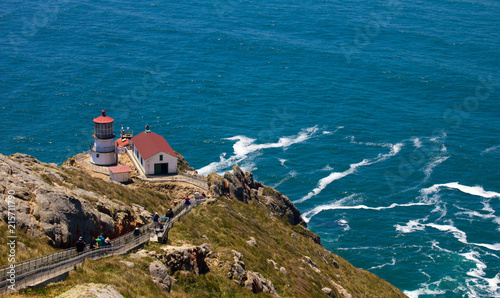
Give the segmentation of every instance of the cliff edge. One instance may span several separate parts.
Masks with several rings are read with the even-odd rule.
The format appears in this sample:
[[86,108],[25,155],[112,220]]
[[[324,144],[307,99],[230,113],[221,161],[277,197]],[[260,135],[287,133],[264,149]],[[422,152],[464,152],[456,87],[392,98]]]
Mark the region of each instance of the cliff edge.
[[[342,258],[329,252],[321,246],[319,237],[310,231],[301,217],[300,212],[285,195],[254,180],[252,172],[243,172],[236,164],[232,171],[221,175],[214,173],[208,175],[207,203],[195,208],[177,222],[169,232],[167,244],[148,243],[138,251],[97,261],[87,260],[70,273],[66,280],[37,289],[25,289],[17,296],[51,297],[55,296],[72,297],[70,290],[78,286],[91,288],[94,283],[103,284],[118,297],[154,297],[172,295],[178,297],[205,297],[222,296],[249,297],[259,293],[264,296],[287,297],[404,297],[403,293],[382,279],[367,271],[358,269]],[[4,194],[0,207],[3,220],[0,224],[6,226],[8,206],[7,193],[14,193],[17,231],[23,252],[18,253],[17,259],[32,258],[60,248],[71,247],[80,235],[87,240],[101,233],[113,238],[149,222],[156,211],[161,214],[198,189],[185,183],[138,181],[126,186],[109,180],[94,177],[84,170],[76,167],[42,163],[29,155],[15,154],[8,157],[0,154],[0,192]],[[6,264],[7,246],[0,247],[1,261]]]

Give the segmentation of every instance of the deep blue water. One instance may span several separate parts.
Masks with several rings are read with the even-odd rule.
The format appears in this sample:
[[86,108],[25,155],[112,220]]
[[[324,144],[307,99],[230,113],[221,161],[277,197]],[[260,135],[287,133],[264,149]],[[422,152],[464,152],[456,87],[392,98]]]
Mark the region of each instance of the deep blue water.
[[0,133],[0,153],[26,152],[43,161],[59,163],[80,152],[87,150],[93,134],[93,120],[103,108],[115,121],[116,134],[122,125],[140,133],[146,124],[163,136],[201,173],[228,171],[234,163],[254,172],[256,179],[285,193],[298,206],[311,229],[321,236],[323,245],[358,266],[379,275],[413,297],[500,297],[500,139],[500,2],[488,0],[470,1],[297,1],[224,0],[190,1],[6,1],[0,3]]

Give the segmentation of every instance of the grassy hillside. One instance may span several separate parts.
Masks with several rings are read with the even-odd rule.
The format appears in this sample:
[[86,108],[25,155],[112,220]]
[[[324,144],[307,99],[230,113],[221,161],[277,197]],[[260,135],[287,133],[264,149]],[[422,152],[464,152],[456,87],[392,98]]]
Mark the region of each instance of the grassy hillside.
[[[340,298],[339,290],[333,284],[338,284],[355,297],[404,297],[403,293],[382,279],[364,270],[357,269],[341,257],[332,254],[311,239],[301,235],[302,226],[292,226],[286,221],[271,217],[265,208],[257,201],[253,200],[247,204],[237,200],[230,200],[223,197],[216,202],[199,206],[179,221],[170,232],[168,241],[169,245],[201,244],[208,243],[215,254],[207,261],[211,272],[199,276],[177,272],[173,276],[177,281],[169,295],[150,280],[148,267],[152,259],[148,257],[140,259],[127,256],[110,258],[99,261],[87,261],[75,271],[71,272],[67,280],[40,289],[26,290],[21,294],[36,297],[53,297],[77,285],[91,282],[110,284],[126,297],[254,297],[253,293],[227,277],[233,261],[233,250],[242,253],[247,270],[258,272],[273,283],[280,297],[326,297],[321,288],[330,287]],[[149,250],[161,251],[161,244],[150,243],[145,248]],[[120,260],[132,261],[136,268],[127,268]],[[317,265],[316,269],[304,261],[306,255]],[[276,261],[277,268],[284,267],[286,274],[277,270],[268,260]],[[257,246],[253,246],[247,243],[251,236],[255,239]],[[258,296],[272,296],[262,293]],[[333,263],[338,263],[338,269]]]
[[[229,200],[223,197],[213,204],[197,208],[179,222],[170,233],[168,242],[173,244],[192,243],[198,245],[204,243],[209,243],[213,251],[217,252],[220,266],[213,267],[210,274],[221,278],[227,275],[227,268],[232,263],[232,249],[242,253],[246,269],[261,273],[268,279],[272,281],[279,295],[283,297],[312,297],[325,296],[321,289],[325,286],[335,290],[332,281],[340,285],[355,297],[405,297],[399,290],[380,278],[364,270],[357,269],[341,257],[332,254],[311,239],[302,235],[304,227],[298,226],[291,226],[287,221],[271,217],[264,207],[258,202],[254,200],[246,204],[237,200]],[[179,282],[178,286],[194,295],[199,292],[208,294],[206,287],[196,287],[187,283]],[[302,261],[306,255],[317,264],[317,271]],[[267,259],[276,261],[278,268],[283,267],[287,270],[286,276],[276,269]],[[250,237],[254,238],[258,246],[252,246],[246,242]],[[333,264],[334,260],[338,265],[338,270]],[[253,296],[249,290],[246,296]],[[220,291],[210,294],[222,294]]]

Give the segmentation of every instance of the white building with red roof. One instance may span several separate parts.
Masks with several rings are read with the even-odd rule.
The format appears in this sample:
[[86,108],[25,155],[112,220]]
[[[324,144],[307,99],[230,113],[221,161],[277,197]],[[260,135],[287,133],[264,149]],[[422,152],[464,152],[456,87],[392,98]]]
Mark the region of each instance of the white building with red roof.
[[101,116],[93,119],[94,125],[94,144],[91,149],[91,162],[97,165],[105,166],[109,165],[113,165],[117,163],[117,154],[115,148],[114,141],[115,135],[113,131],[113,125],[114,119],[106,115],[104,110],[102,110]]
[[130,180],[132,171],[129,166],[125,165],[120,165],[122,166],[115,166],[109,167],[110,173],[110,179],[119,182],[126,182]]
[[132,152],[143,172],[147,175],[158,175],[173,174],[177,173],[177,164],[178,158],[175,152],[168,143],[165,138],[149,130],[148,124],[145,131],[135,136],[131,139],[132,145]]

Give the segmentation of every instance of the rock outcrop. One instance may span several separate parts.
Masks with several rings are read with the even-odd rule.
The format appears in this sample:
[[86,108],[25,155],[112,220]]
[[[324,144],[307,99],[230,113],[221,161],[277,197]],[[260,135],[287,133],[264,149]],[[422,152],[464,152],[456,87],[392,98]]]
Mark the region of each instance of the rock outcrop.
[[168,273],[168,269],[167,268],[164,264],[159,261],[153,261],[149,266],[149,270],[150,274],[153,278],[153,282],[154,282],[158,285],[164,290],[168,292],[170,292],[173,280]]
[[274,286],[271,281],[267,279],[260,273],[246,270],[244,262],[242,261],[243,255],[237,251],[233,251],[233,257],[234,261],[228,274],[228,278],[232,279],[238,284],[245,287],[250,290],[255,294],[260,293],[266,293],[278,296]]
[[51,245],[57,247],[68,247],[74,244],[79,236],[83,236],[88,243],[92,237],[102,233],[112,238],[131,230],[137,225],[147,221],[148,214],[143,207],[137,206],[131,208],[122,203],[112,201],[104,197],[91,192],[80,189],[65,181],[61,169],[54,164],[43,164],[31,156],[23,154],[15,154],[9,157],[0,154],[0,193],[4,194],[5,199],[0,202],[0,208],[3,218],[7,218],[8,213],[7,196],[8,192],[13,193],[16,212],[16,221],[17,227],[25,230],[31,236],[46,240]]
[[165,253],[155,256],[166,265],[171,275],[178,271],[186,271],[193,272],[197,275],[204,274],[209,272],[209,268],[205,260],[210,251],[210,246],[207,244],[203,244],[199,246],[183,246],[179,247],[175,246],[169,246],[163,247]]
[[115,289],[112,286],[104,284],[97,284],[92,283],[88,284],[79,285],[68,291],[56,297],[59,298],[116,298],[122,298],[123,296]]
[[304,228],[307,226],[301,216],[300,212],[293,204],[290,199],[281,193],[254,180],[251,172],[244,173],[238,165],[233,165],[233,172],[226,172],[223,177],[215,173],[209,174],[207,180],[210,191],[216,199],[224,196],[237,199],[244,202],[255,199],[264,204],[273,216],[277,216],[281,218],[286,218],[290,224],[295,225],[301,224]]

